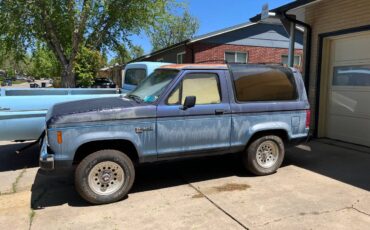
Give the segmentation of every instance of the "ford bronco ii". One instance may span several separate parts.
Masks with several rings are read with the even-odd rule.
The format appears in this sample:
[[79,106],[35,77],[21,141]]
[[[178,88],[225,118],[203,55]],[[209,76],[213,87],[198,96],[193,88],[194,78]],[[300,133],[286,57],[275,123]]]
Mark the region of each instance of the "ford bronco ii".
[[301,74],[294,69],[277,66],[238,64],[220,65],[181,64],[163,66],[146,79],[132,92],[125,96],[110,98],[102,98],[68,102],[54,105],[47,114],[45,135],[43,139],[40,155],[40,168],[50,170],[62,167],[76,166],[75,175],[75,186],[80,195],[86,200],[94,204],[110,203],[120,200],[131,190],[135,177],[135,165],[146,162],[152,162],[190,157],[231,153],[242,153],[242,162],[246,169],[257,175],[266,175],[274,173],[282,163],[287,144],[296,143],[307,138],[309,131],[310,114],[309,105]]

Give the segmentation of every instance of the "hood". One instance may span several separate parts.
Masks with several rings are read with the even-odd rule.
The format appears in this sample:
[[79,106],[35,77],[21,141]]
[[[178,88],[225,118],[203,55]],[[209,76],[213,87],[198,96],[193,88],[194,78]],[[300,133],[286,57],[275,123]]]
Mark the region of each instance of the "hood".
[[133,118],[155,117],[155,106],[144,103],[140,104],[122,97],[109,97],[107,98],[100,98],[83,100],[61,103],[54,105],[48,113],[46,117],[47,123],[48,126],[60,124],[72,123],[87,122],[114,120]]

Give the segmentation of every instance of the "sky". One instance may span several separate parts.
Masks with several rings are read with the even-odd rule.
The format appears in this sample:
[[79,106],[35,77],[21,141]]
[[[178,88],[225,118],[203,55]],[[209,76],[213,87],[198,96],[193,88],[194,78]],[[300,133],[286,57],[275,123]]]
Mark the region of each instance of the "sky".
[[[270,9],[275,8],[293,1],[294,0],[184,0],[187,4],[190,13],[198,19],[200,23],[200,27],[196,35],[200,35],[242,23],[248,22],[250,18],[260,13],[262,9],[262,4],[268,3]],[[146,53],[144,54],[150,53],[152,48],[149,40],[145,34],[142,34],[138,36],[132,36],[132,43],[136,45],[141,45]]]

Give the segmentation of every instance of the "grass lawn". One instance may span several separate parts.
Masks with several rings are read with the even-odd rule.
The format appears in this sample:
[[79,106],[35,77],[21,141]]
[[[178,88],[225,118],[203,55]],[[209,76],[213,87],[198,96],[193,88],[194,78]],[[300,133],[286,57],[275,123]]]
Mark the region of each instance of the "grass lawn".
[[[12,81],[13,86],[15,84],[21,84],[26,82],[24,81],[19,81],[15,80],[17,81]],[[3,81],[4,80],[0,80],[0,86],[1,84]]]

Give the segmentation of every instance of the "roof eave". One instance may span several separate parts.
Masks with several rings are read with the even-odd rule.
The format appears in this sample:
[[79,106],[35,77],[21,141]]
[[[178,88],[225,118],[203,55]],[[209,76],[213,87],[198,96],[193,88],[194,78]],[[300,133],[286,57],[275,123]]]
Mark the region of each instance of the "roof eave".
[[227,28],[223,30],[221,30],[217,32],[206,34],[205,35],[194,38],[188,42],[189,44],[197,42],[203,40],[220,35],[226,33],[241,29],[252,26],[257,24],[257,22],[255,23],[245,23],[241,25],[240,26]]
[[187,39],[187,40],[177,43],[168,47],[166,47],[162,49],[155,51],[149,54],[144,55],[135,59],[130,61],[129,63],[134,62],[136,62],[146,58],[148,58],[161,53],[178,47],[184,45],[186,45],[190,40],[191,39]]
[[[298,0],[281,6],[271,10],[269,11],[276,13],[278,16],[278,14],[282,14],[290,10],[310,4],[320,0]],[[251,22],[257,22],[261,20],[261,14],[257,14],[257,15],[251,18],[250,19]]]

